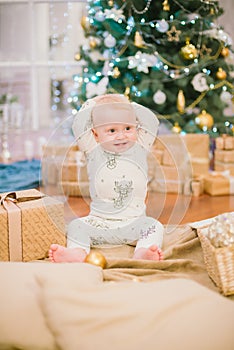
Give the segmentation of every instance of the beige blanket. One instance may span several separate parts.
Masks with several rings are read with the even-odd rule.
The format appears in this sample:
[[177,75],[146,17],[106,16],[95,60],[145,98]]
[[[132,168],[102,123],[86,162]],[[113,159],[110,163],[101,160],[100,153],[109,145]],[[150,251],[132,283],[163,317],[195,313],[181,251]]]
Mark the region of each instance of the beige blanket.
[[[104,254],[107,259],[107,267],[103,272],[105,281],[122,281],[126,280],[141,281],[145,281],[145,282],[179,278],[184,278],[193,280],[210,289],[219,293],[218,289],[208,275],[204,261],[203,254],[199,238],[198,238],[196,229],[192,229],[189,225],[182,226],[167,226],[163,246],[164,260],[159,262],[140,260],[133,260],[131,257],[133,253],[134,247],[128,246],[122,246],[98,249],[98,250]],[[229,299],[234,299],[234,296],[230,296]]]
[[56,264],[39,262],[25,263],[0,262],[0,350],[20,349],[29,350],[35,349],[42,350],[91,350],[95,349],[110,350],[153,350],[157,348],[161,350],[234,350],[233,324],[234,320],[234,305],[231,298],[223,297],[208,276],[204,263],[201,246],[195,231],[187,225],[178,227],[167,227],[164,242],[164,260],[159,262],[147,261],[139,261],[131,259],[134,248],[129,246],[116,247],[101,249],[107,259],[107,268],[103,270],[90,264],[76,263],[66,263]]

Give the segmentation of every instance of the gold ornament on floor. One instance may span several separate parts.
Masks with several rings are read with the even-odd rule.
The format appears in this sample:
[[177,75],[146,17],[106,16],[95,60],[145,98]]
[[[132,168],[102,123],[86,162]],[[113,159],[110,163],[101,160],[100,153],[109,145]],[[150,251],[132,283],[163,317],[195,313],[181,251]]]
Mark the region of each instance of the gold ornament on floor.
[[140,31],[136,31],[134,38],[134,45],[139,48],[141,48],[145,46],[144,43],[144,41],[140,33],[138,32]]
[[228,57],[229,55],[229,49],[227,47],[223,47],[220,54],[224,57]]
[[114,67],[112,74],[112,77],[116,79],[121,75],[121,74],[118,67]]
[[90,28],[90,23],[88,17],[84,16],[82,16],[80,23],[83,29],[85,30],[89,30]]
[[107,262],[104,256],[104,255],[99,252],[92,251],[86,256],[85,261],[87,263],[92,264],[98,266],[99,266],[104,269],[106,266]]
[[175,122],[174,127],[173,125],[172,131],[178,134],[180,133],[182,129],[180,128],[182,127],[180,127],[178,122]]
[[198,54],[197,50],[193,44],[191,44],[189,39],[186,40],[186,45],[183,47],[182,47],[180,52],[182,57],[187,60],[191,60],[196,58],[198,55]]
[[180,114],[181,112],[181,114],[184,113],[185,103],[185,99],[184,95],[183,90],[179,90],[177,98],[177,108]]
[[168,2],[168,0],[164,0],[162,4],[163,6],[163,11],[170,11],[170,6]]
[[227,76],[227,74],[222,68],[218,68],[218,72],[216,73],[216,77],[220,80],[225,80]]
[[75,53],[74,59],[77,61],[79,61],[81,58],[80,52],[76,52],[78,53]]
[[200,129],[205,130],[209,129],[213,126],[214,122],[214,120],[211,114],[207,113],[206,110],[202,110],[202,112],[195,118],[195,122],[199,127]]

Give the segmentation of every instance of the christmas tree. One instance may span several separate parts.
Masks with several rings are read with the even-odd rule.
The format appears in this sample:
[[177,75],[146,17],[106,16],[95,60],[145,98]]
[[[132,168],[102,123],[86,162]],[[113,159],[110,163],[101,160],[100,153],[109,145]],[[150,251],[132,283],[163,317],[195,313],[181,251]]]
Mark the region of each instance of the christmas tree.
[[86,99],[109,92],[125,94],[130,100],[141,104],[158,113],[160,118],[168,120],[176,132],[207,132],[213,136],[223,133],[233,134],[234,130],[233,95],[233,65],[231,61],[232,51],[232,42],[230,37],[218,23],[217,19],[224,13],[218,1],[206,0],[128,0],[122,1],[106,0],[89,0],[87,8],[87,15],[82,17],[81,23],[88,43],[79,48],[75,55],[75,59],[82,62],[82,75],[78,74],[74,76],[75,87],[70,98],[73,107],[76,111]]

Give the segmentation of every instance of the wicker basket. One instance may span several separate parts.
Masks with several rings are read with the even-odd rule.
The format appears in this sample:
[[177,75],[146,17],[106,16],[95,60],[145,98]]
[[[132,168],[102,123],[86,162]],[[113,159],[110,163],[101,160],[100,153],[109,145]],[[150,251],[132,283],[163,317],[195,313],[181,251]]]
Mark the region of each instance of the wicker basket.
[[205,262],[208,274],[215,283],[220,290],[222,294],[226,296],[234,294],[234,244],[226,247],[216,248],[212,245],[210,241],[204,234],[204,229],[198,229],[197,231],[201,244],[203,252]]

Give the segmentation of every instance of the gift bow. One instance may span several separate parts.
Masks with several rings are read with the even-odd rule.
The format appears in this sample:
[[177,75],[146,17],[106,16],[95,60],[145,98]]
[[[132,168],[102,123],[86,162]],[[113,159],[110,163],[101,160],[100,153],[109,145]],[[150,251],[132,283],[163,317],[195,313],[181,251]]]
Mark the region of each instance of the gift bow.
[[29,201],[39,199],[41,199],[45,195],[39,196],[35,196],[21,197],[17,198],[17,192],[10,192],[0,197],[0,202],[1,204],[7,212],[8,216],[8,232],[9,238],[8,236],[9,242],[9,261],[22,261],[23,259],[22,241],[21,218],[21,209],[17,205],[17,203]]

